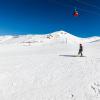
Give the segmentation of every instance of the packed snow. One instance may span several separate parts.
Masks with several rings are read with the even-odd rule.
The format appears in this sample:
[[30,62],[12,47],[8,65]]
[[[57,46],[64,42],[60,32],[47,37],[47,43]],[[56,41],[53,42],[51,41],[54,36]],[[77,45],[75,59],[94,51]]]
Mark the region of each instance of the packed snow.
[[[62,31],[58,31],[56,32],[44,35],[30,35],[8,36],[0,36],[0,100],[100,100],[100,37],[81,38],[73,35],[69,33]],[[80,42],[81,43],[82,43],[84,48],[84,52],[83,53],[84,57],[81,57],[77,56],[78,51]]]

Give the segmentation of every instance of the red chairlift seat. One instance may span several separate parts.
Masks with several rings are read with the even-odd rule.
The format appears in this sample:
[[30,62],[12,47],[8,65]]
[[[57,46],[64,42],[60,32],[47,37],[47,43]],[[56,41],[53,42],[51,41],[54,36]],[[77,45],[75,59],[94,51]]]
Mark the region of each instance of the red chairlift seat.
[[77,17],[78,15],[79,17],[78,11],[74,11],[73,16]]

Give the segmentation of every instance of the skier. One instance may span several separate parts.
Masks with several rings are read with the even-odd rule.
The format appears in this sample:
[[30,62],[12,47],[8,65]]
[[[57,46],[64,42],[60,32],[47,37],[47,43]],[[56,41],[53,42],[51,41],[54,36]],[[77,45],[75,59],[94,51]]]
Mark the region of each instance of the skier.
[[80,44],[79,49],[78,55],[80,55],[82,57],[83,56],[82,51],[83,53],[83,48],[82,44]]

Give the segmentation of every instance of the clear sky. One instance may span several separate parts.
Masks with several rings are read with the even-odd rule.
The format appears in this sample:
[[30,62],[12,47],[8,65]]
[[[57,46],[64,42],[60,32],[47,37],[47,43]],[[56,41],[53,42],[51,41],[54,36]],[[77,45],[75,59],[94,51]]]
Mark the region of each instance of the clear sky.
[[[44,33],[44,34],[56,31],[63,30],[71,33],[78,36],[85,37],[92,36],[97,35],[95,36],[100,36],[100,0],[0,0],[0,35],[11,34],[11,35],[16,34],[26,34],[35,33],[40,34]],[[73,12],[76,7],[79,13],[79,17],[75,17],[73,16]]]

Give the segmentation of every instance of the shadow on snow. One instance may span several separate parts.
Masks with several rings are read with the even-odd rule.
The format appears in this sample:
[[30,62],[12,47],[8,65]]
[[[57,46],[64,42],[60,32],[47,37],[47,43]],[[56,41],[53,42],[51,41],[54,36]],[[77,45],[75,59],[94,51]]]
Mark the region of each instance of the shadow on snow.
[[86,56],[82,56],[74,55],[60,55],[58,56],[70,57],[84,57]]

